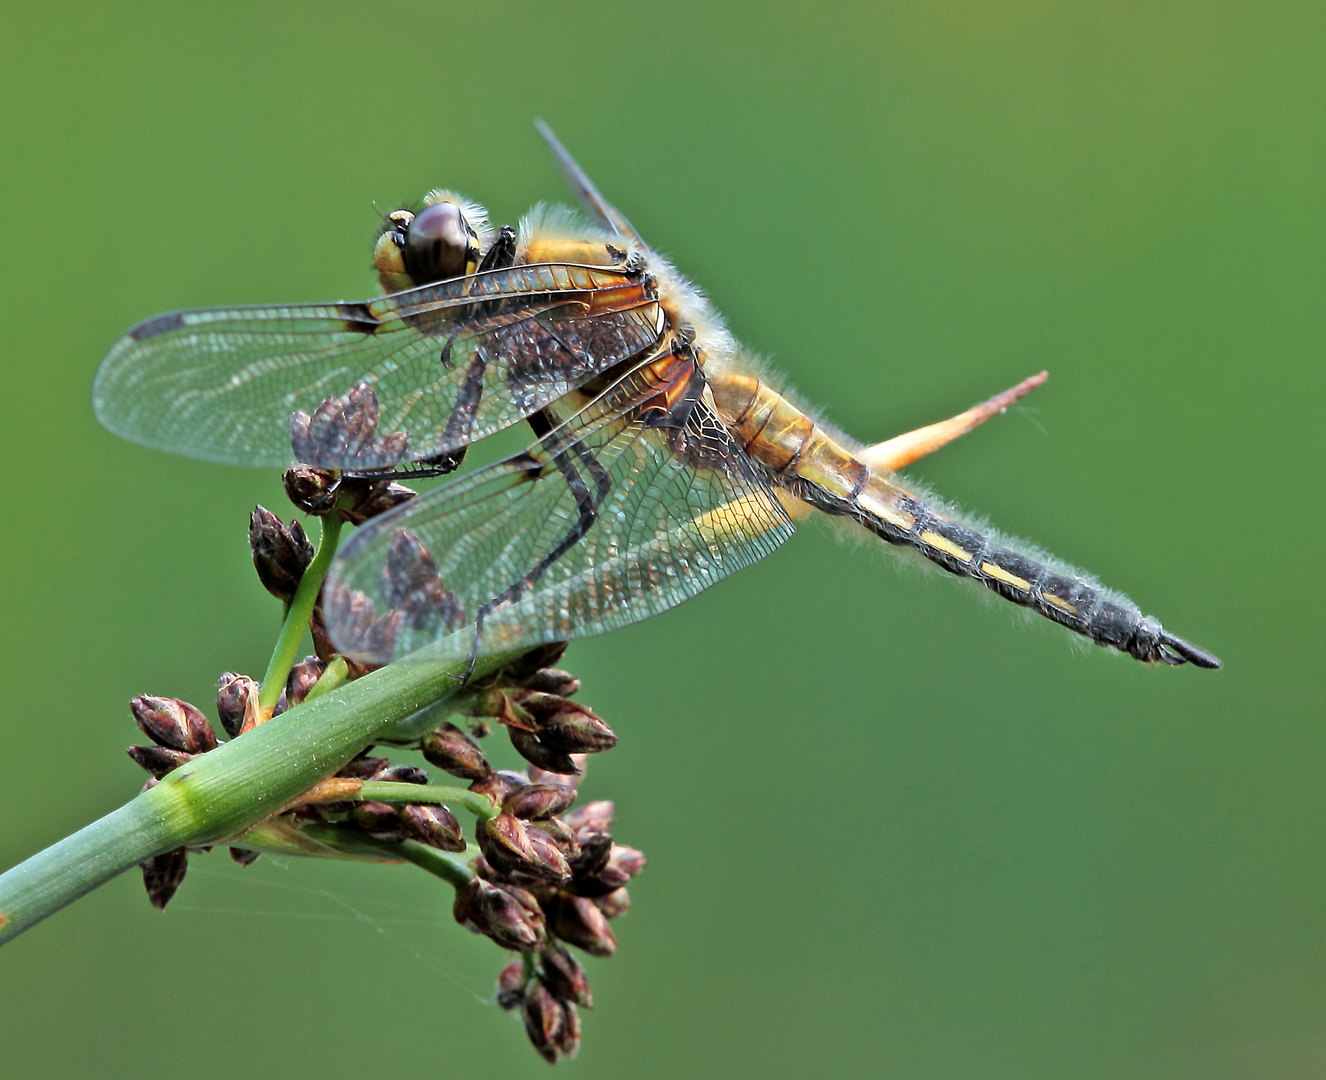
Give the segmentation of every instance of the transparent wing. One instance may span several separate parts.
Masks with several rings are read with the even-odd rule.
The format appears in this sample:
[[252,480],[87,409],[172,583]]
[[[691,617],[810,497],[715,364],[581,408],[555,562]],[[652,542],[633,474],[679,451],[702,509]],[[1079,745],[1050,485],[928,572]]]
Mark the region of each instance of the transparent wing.
[[602,225],[623,237],[636,240],[640,239],[635,229],[620,211],[605,199],[583,169],[542,119],[535,119],[535,126],[548,145],[559,165],[565,178],[586,210]]
[[792,534],[793,525],[759,473],[698,395],[703,379],[688,360],[665,372],[636,370],[522,454],[441,487],[367,526],[348,543],[331,571],[323,607],[331,637],[346,654],[380,663],[414,654],[437,660],[458,659],[551,641],[598,634],[660,613],[770,553]]
[[356,446],[353,455],[324,446],[314,464],[332,468],[378,468],[448,453],[516,422],[603,371],[651,346],[660,336],[664,321],[651,279],[635,270],[563,264],[532,264],[478,274],[360,303],[242,307],[175,312],[141,322],[115,344],[98,371],[92,396],[96,415],[111,432],[143,445],[221,463],[281,467],[291,462],[291,417],[365,383],[377,398],[379,430],[390,437]]

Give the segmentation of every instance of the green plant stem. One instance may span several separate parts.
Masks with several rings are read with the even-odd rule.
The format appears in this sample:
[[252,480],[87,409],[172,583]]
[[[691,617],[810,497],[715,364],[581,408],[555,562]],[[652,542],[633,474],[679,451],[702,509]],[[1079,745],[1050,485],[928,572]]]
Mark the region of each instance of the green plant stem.
[[337,656],[331,662],[305,697],[305,701],[314,699],[333,690],[344,682],[348,676],[348,665],[343,657]]
[[305,571],[289,606],[269,664],[260,686],[259,705],[268,715],[276,705],[296,658],[320,590],[338,546],[342,523],[338,513],[334,512],[319,518],[322,530],[318,549],[313,560]]
[[455,787],[376,781],[366,781],[358,793],[335,801],[349,800],[423,804],[436,803],[462,806],[473,814],[481,821],[488,821],[499,813],[500,807],[487,795]]
[[349,859],[379,862],[410,862],[460,888],[475,876],[468,864],[481,853],[477,846],[469,845],[463,853],[444,852],[413,841],[386,841],[332,825],[309,823],[294,824],[281,819],[274,822],[263,823],[235,838],[236,847],[270,854]]
[[[150,857],[181,846],[199,846],[224,841],[257,824],[353,758],[381,732],[429,704],[455,695],[466,663],[441,664],[406,661],[388,666],[300,705],[183,766],[121,808],[0,875],[0,945],[91,890]],[[502,667],[519,654],[480,659],[474,670],[476,678]]]
[[364,834],[355,835],[331,825],[308,824],[300,827],[299,831],[302,835],[352,856],[382,860],[409,862],[459,887],[469,882],[475,875],[466,862],[479,854],[478,849],[470,847],[463,853],[447,853],[414,841],[380,841]]

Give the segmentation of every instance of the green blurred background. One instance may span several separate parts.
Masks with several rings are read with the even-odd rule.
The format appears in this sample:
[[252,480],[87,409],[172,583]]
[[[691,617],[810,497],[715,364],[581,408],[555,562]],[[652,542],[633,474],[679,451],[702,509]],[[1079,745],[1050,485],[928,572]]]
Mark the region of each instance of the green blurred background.
[[[584,1077],[1302,1078],[1326,1076],[1326,741],[1322,727],[1322,451],[1326,9],[1321,4],[948,2],[919,5],[571,5],[404,3],[369,7],[14,4],[0,33],[0,327],[4,466],[0,863],[9,866],[136,792],[127,698],[145,690],[209,703],[221,669],[261,670],[279,617],[248,565],[245,515],[256,500],[284,510],[276,476],[173,459],[115,441],[92,420],[89,381],[111,341],[137,319],[178,306],[367,296],[374,209],[453,185],[512,222],[535,200],[569,198],[530,122],[543,115],[638,228],[709,292],[735,329],[844,429],[871,440],[941,418],[1044,367],[1052,378],[1029,402],[914,469],[943,494],[1096,573],[1226,662],[1224,671],[1150,670],[1023,621],[944,577],[895,571],[891,557],[813,524],[776,556],[663,618],[574,648],[567,658],[622,745],[591,768],[587,792],[619,800],[619,837],[649,854],[615,959],[588,964],[596,996],[580,1060],[558,1067]],[[5,1076],[545,1075],[514,1019],[486,1002],[503,956],[450,922],[448,889],[414,871],[261,862],[244,871],[218,853],[199,860],[164,916],[128,874],[20,939],[0,954],[0,1048]]]

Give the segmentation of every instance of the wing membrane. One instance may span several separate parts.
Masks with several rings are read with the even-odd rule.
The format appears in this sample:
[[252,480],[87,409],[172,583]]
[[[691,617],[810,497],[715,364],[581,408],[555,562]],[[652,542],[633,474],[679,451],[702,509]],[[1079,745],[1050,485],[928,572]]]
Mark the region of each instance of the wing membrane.
[[98,371],[93,394],[96,416],[114,433],[147,446],[221,463],[280,467],[290,463],[290,414],[313,412],[322,401],[367,383],[380,407],[379,431],[404,434],[385,443],[393,448],[393,460],[375,460],[361,452],[353,459],[310,462],[331,468],[376,468],[450,452],[510,425],[658,340],[663,322],[651,279],[630,269],[562,264],[533,264],[482,273],[361,303],[260,306],[175,312],[141,322],[115,344]]
[[772,552],[793,532],[792,524],[763,479],[710,410],[697,399],[681,427],[651,426],[649,379],[630,375],[523,454],[441,487],[367,526],[348,543],[328,580],[325,609],[330,635],[347,654],[382,663],[424,650],[428,659],[447,660],[600,633],[656,615]]

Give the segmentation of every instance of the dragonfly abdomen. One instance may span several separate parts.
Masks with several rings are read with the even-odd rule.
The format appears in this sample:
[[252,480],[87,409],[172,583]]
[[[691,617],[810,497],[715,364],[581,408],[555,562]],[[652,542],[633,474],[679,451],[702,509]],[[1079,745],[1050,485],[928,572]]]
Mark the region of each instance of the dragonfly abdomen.
[[1165,631],[1156,618],[1146,615],[1128,601],[1070,572],[1060,572],[1040,559],[1009,548],[926,503],[883,474],[875,473],[792,403],[751,376],[717,375],[710,383],[718,409],[748,453],[762,463],[782,487],[811,506],[833,515],[850,517],[887,542],[913,548],[947,572],[979,582],[1003,598],[1030,609],[1100,645],[1110,647],[1144,661],[1219,667],[1217,659]]

